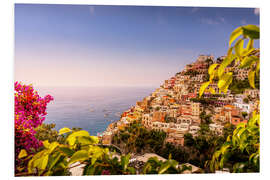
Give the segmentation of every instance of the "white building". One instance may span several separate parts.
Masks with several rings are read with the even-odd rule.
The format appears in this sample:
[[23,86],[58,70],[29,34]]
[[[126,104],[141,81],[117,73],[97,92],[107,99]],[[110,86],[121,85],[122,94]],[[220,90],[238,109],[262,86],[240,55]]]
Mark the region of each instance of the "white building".
[[250,104],[242,103],[234,102],[236,103],[233,103],[234,106],[240,109],[242,109],[240,110],[248,113],[252,112],[251,111],[251,105]]
[[209,124],[209,127],[211,131],[213,131],[218,134],[221,135],[223,131],[223,126],[218,124],[212,123],[213,124]]

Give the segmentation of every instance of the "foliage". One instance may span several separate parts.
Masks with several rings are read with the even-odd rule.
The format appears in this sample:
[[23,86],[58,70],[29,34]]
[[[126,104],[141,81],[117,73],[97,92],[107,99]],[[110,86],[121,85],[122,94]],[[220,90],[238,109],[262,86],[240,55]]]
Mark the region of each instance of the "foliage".
[[[219,136],[209,130],[209,126],[206,124],[202,124],[201,127],[200,131],[198,131],[198,135],[193,137],[192,135],[188,133],[184,135],[184,140],[185,146],[183,149],[186,154],[188,154],[187,159],[185,159],[185,162],[187,162],[204,169],[207,172],[209,172],[208,168],[206,167],[204,162],[211,159],[212,156],[216,149],[220,147],[225,141],[225,139],[223,136]],[[176,160],[178,160],[177,157]]]
[[200,118],[202,122],[202,123],[209,124],[212,122],[211,119],[212,115],[208,114],[207,115],[205,111],[204,111],[200,113]]
[[43,122],[43,124],[39,126],[36,128],[35,129],[36,133],[35,136],[38,140],[43,141],[47,140],[51,143],[55,141],[59,142],[60,143],[64,143],[65,138],[64,135],[58,135],[58,134],[57,130],[53,129],[55,128],[55,124],[44,124]]
[[64,141],[63,145],[55,141],[51,143],[47,140],[43,141],[44,149],[33,155],[29,155],[28,157],[32,157],[28,163],[27,172],[26,174],[16,174],[19,175],[37,175],[41,176],[46,175],[44,176],[53,175],[67,175],[69,171],[74,165],[74,163],[78,162],[82,164],[90,160],[90,164],[94,164],[96,160],[102,157],[106,153],[108,153],[108,149],[104,148],[101,148],[97,145],[99,141],[97,137],[93,136],[90,136],[88,132],[83,130],[77,131],[72,131],[70,128],[60,129],[59,134],[67,133],[71,132]]
[[[252,88],[255,88],[255,77],[259,76],[260,65],[260,61],[259,54],[260,50],[253,48],[254,40],[259,39],[259,28],[254,25],[245,25],[247,26],[242,26],[238,28],[233,31],[230,37],[229,48],[226,58],[222,61],[221,65],[216,63],[211,65],[208,70],[208,73],[210,77],[208,82],[203,83],[200,89],[200,96],[206,91],[212,92],[212,88],[207,86],[216,82],[220,91],[226,93],[233,79],[233,72],[228,68],[234,60],[237,65],[233,67],[233,69],[238,68],[246,69],[245,68],[249,69],[249,73],[248,77],[249,83]],[[248,40],[247,46],[244,48],[244,40]],[[240,38],[235,42],[234,46],[230,46],[238,38]],[[218,82],[215,81],[216,78],[218,78]],[[242,34],[242,38],[238,37],[241,36]]]
[[144,151],[158,152],[162,147],[164,143],[164,141],[166,137],[166,133],[162,131],[152,130],[148,130],[142,126],[143,125],[135,122],[133,123],[132,123],[123,130],[114,135],[113,140],[113,144],[120,146],[125,152],[129,152],[140,153]]
[[206,98],[202,97],[197,97],[199,98],[190,98],[190,101],[197,102],[198,102],[205,106],[208,106],[215,103],[217,100],[217,98],[215,97]]
[[162,160],[158,160],[157,157],[150,157],[144,166],[143,169],[143,174],[178,174],[183,172],[186,170],[191,171],[191,167],[189,166],[182,165],[178,165],[178,162],[170,158],[167,160],[163,162]]
[[[257,88],[255,78],[259,79],[260,63],[260,50],[253,48],[254,40],[259,39],[259,28],[254,25],[245,25],[247,26],[242,26],[234,30],[231,34],[229,42],[229,49],[226,58],[219,64],[214,64],[210,66],[208,72],[210,76],[209,81],[203,84],[200,89],[200,96],[206,91],[212,91],[208,86],[213,83],[217,83],[220,91],[226,93],[228,88],[233,81],[233,74],[228,67],[234,62],[233,69],[240,68],[249,70],[248,78],[249,84],[252,88]],[[213,172],[218,169],[222,169],[225,167],[229,168],[232,172],[259,172],[260,144],[259,138],[260,136],[260,119],[259,108],[257,106],[247,124],[242,123],[238,124],[232,134],[228,135],[225,143],[213,155],[211,160],[205,164],[208,164]],[[244,40],[248,40],[247,46],[244,49]],[[233,46],[230,45],[238,38],[238,39]],[[213,79],[218,78],[217,82]],[[240,91],[243,91],[246,86]],[[242,38],[238,37],[241,36],[242,34]]]
[[33,88],[31,85],[24,85],[15,81],[14,88],[15,86],[15,91],[14,95],[15,99],[15,112],[14,110],[15,123],[15,173],[22,171],[24,171],[24,166],[26,162],[20,160],[18,157],[19,154],[22,149],[29,153],[34,153],[38,148],[42,146],[42,143],[35,138],[35,132],[34,128],[38,126],[44,121],[46,113],[46,107],[49,102],[53,100],[52,96],[48,95],[43,98],[39,96],[37,92]]
[[[248,79],[241,80],[233,79],[232,82],[229,87],[229,90],[231,90],[231,93],[234,94],[241,94],[243,93],[245,89],[250,89],[251,87],[249,83]],[[255,82],[255,86],[258,90],[260,88],[259,86],[260,82],[260,78],[258,77],[256,77]]]
[[136,169],[130,166],[129,167],[130,154],[123,156],[121,156],[120,162],[117,157],[113,157],[113,158],[108,154],[104,154],[103,158],[102,159],[98,159],[94,164],[92,164],[89,162],[85,167],[83,173],[83,175],[117,175],[121,174],[125,175],[130,174],[136,174]]
[[[134,167],[130,167],[130,154],[125,155],[121,155],[120,159],[106,148],[100,147],[98,138],[94,136],[90,136],[88,132],[83,130],[75,131],[68,128],[64,128],[59,131],[58,135],[67,134],[64,143],[59,143],[55,141],[51,143],[47,140],[43,141],[44,149],[33,155],[33,154],[28,155],[26,151],[23,148],[20,153],[20,158],[23,159],[28,158],[29,160],[27,168],[27,172],[15,174],[17,176],[49,176],[70,175],[70,169],[79,166],[83,167],[83,175],[115,175],[120,174],[124,175],[137,173]],[[149,174],[156,173],[160,174],[169,173],[180,173],[186,170],[190,170],[190,167],[184,166],[179,166],[177,161],[170,159],[164,162],[158,160],[154,158],[150,158],[146,163],[142,170],[144,174]]]
[[186,72],[185,71],[184,75],[188,75],[192,77],[193,77],[199,74],[199,72],[195,70],[190,70]]
[[[242,123],[237,126],[232,135],[228,136],[226,141],[219,150],[215,152],[210,163],[210,167],[213,172],[216,169],[222,169],[225,165],[229,165],[232,172],[258,172],[259,170],[260,147],[259,138],[260,134],[259,133],[259,123],[260,125],[259,117],[260,115],[253,111],[253,115],[247,124]],[[229,164],[232,159],[235,161],[237,160],[233,154],[238,154],[242,158],[238,158],[238,162],[234,162],[232,166]]]

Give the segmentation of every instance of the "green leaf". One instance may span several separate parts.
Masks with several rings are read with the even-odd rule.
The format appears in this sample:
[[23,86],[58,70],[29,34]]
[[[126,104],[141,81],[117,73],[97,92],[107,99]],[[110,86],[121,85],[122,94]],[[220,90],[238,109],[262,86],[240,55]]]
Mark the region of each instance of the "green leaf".
[[84,145],[97,144],[99,143],[99,138],[96,136],[82,136],[78,137],[78,142]]
[[128,167],[127,169],[129,173],[130,171],[130,174],[136,174],[136,172],[135,168],[131,167]]
[[248,37],[252,39],[259,39],[260,37],[260,30],[258,26],[254,25],[247,25],[242,27],[243,29],[243,35]]
[[82,144],[82,145],[86,145],[93,144],[91,138],[89,137],[81,136],[79,137],[78,138],[78,142]]
[[102,157],[103,153],[101,150],[96,152],[92,155],[91,160],[91,165],[93,165],[96,161],[98,158]]
[[127,154],[129,155],[121,156],[121,165],[123,170],[125,171],[129,163],[130,155],[131,154]]
[[244,68],[249,67],[254,63],[260,59],[258,57],[253,55],[254,56],[250,56],[246,57],[241,61],[240,68]]
[[229,46],[231,46],[232,42],[240,36],[243,32],[243,31],[242,27],[239,27],[237,28],[231,33],[229,42]]
[[244,44],[244,40],[243,39],[239,39],[235,44],[234,48],[235,50],[236,55],[239,57],[240,60],[240,58],[242,55],[242,54],[244,47],[243,48]]
[[252,39],[251,39],[248,41],[247,48],[246,47],[247,51],[249,51],[253,49],[254,44],[254,40]]
[[58,135],[61,135],[72,131],[72,130],[66,127],[65,127],[61,129],[60,128]]
[[70,159],[69,164],[71,164],[78,161],[83,161],[89,159],[88,151],[84,150],[80,150],[76,152],[75,152]]
[[43,156],[42,160],[41,169],[44,170],[45,170],[48,162],[49,155],[48,154],[44,156]]
[[62,153],[56,153],[58,154],[49,157],[48,165],[48,169],[51,170],[57,163],[60,159],[60,157],[64,157],[60,154]]
[[223,74],[224,72],[226,67],[230,64],[231,64],[234,59],[235,58],[230,57],[232,56],[228,57],[228,55],[222,62],[219,67],[218,69],[218,73],[219,79]]
[[76,152],[71,149],[67,147],[59,147],[60,152],[61,152],[68,156],[69,157],[70,157]]
[[96,136],[90,136],[90,138],[93,144],[98,144],[99,142],[99,138]]
[[42,142],[45,148],[48,149],[50,145],[49,141],[47,140],[46,140]]
[[218,65],[219,64],[213,64],[209,67],[208,71],[208,74],[211,75],[212,75],[214,70]]
[[54,149],[58,146],[59,146],[59,143],[58,142],[54,142],[50,144],[48,150],[49,148],[49,153],[53,152]]
[[66,140],[69,144],[69,145],[73,146],[74,145],[77,138],[78,137],[82,136],[89,137],[90,137],[89,133],[88,132],[84,130],[82,130],[74,132],[68,136]]
[[27,153],[25,149],[22,149],[19,154],[18,157],[20,159],[27,156]]
[[83,173],[83,175],[95,175],[96,166],[88,165],[84,168]]
[[148,171],[149,173],[152,169],[152,167],[150,163],[148,162],[144,165],[143,170],[143,174],[147,174]]
[[216,93],[214,89],[211,87],[210,86],[209,90],[211,94],[215,94]]
[[249,83],[252,88],[255,88],[255,71],[250,71],[248,75],[248,77]]
[[209,86],[210,82],[209,81],[204,83],[203,83],[200,88],[199,93],[200,97],[201,97],[207,87]]
[[170,167],[171,166],[169,162],[168,161],[164,163],[163,163],[160,168],[158,172],[158,174],[162,174],[167,171]]
[[227,56],[225,56],[229,59],[230,59],[232,55],[233,47],[230,47],[227,53]]
[[225,142],[222,146],[220,150],[222,154],[225,154],[226,150],[230,147],[231,144],[229,142]]
[[256,67],[256,75],[259,76],[260,68],[260,60],[258,60]]
[[232,81],[232,72],[228,72],[230,73],[224,74],[222,75],[218,82],[218,84],[217,84],[220,90],[226,93],[228,88]]

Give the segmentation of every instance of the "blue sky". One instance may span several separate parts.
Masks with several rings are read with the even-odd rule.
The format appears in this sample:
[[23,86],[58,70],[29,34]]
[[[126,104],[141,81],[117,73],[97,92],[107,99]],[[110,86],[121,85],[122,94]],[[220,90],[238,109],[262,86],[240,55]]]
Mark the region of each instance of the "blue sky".
[[15,79],[27,83],[31,83],[37,86],[158,86],[165,80],[182,70],[185,64],[195,61],[198,54],[211,54],[217,57],[225,54],[228,47],[228,40],[231,32],[240,25],[251,24],[259,25],[259,11],[252,8],[210,8],[188,7],[164,7],[130,6],[98,6],[76,5],[59,5],[15,4]]

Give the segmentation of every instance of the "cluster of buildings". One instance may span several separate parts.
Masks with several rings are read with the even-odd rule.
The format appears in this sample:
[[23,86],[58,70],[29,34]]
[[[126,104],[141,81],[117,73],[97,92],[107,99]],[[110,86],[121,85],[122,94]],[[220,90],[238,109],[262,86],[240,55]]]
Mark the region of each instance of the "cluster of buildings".
[[[189,133],[196,137],[200,128],[200,126],[203,121],[201,114],[203,112],[211,115],[211,122],[209,125],[210,130],[217,134],[221,135],[225,124],[230,123],[236,125],[242,122],[246,123],[251,113],[256,105],[255,101],[259,99],[259,90],[250,89],[245,91],[243,94],[231,94],[230,90],[227,94],[218,94],[218,87],[215,85],[211,85],[217,94],[205,93],[204,98],[209,100],[207,105],[201,103],[198,99],[199,90],[202,83],[208,80],[208,68],[213,63],[221,63],[223,56],[215,60],[213,56],[207,55],[200,55],[194,63],[186,65],[184,70],[167,80],[150,95],[146,97],[141,101],[137,102],[135,106],[122,113],[120,120],[109,125],[106,131],[102,134],[101,138],[103,144],[110,144],[112,140],[113,135],[135,121],[141,122],[147,129],[161,130],[167,133],[166,141],[176,145],[184,145],[184,134]],[[248,73],[247,70],[242,70],[238,72],[234,72],[234,74],[237,78],[242,80],[248,77]]]

